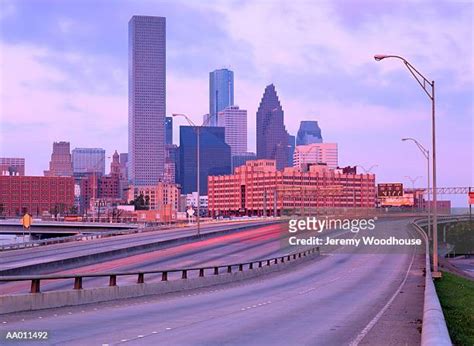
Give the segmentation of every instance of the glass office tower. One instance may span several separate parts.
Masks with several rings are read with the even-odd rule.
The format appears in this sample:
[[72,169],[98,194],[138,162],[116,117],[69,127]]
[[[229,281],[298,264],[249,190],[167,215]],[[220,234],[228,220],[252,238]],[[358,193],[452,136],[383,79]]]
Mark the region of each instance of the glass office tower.
[[210,72],[209,85],[209,102],[210,100],[209,119],[208,124],[203,124],[209,126],[217,126],[217,113],[228,107],[234,105],[234,75],[233,71],[226,69],[221,69]]

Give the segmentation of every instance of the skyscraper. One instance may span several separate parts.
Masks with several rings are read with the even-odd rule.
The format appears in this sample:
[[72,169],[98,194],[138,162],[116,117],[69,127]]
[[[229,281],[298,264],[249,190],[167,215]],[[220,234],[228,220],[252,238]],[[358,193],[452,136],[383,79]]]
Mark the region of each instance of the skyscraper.
[[165,122],[165,144],[168,145],[172,145],[173,143],[173,117],[166,117]]
[[298,131],[296,141],[296,145],[305,145],[315,143],[322,143],[323,141],[321,130],[319,126],[317,121],[301,121],[299,130]]
[[101,148],[76,148],[72,150],[72,154],[73,172],[75,176],[83,175],[86,173],[90,173],[95,172],[105,176],[105,150]]
[[51,156],[51,160],[49,164],[49,170],[44,171],[44,176],[54,176],[58,177],[63,176],[73,176],[73,170],[70,149],[70,142],[53,142],[53,151]]
[[226,69],[221,69],[210,72],[209,85],[209,95],[210,103],[209,118],[209,123],[204,125],[213,126],[217,126],[217,114],[225,108],[234,104],[234,76],[233,71]]
[[[231,153],[230,146],[225,143],[225,129],[221,127],[200,127],[200,192],[203,196],[207,194],[207,188],[208,176],[216,175],[231,174]],[[180,172],[179,176],[183,195],[197,191],[197,147],[196,128],[189,126],[180,126],[180,139],[179,156]]]
[[239,108],[238,106],[229,106],[218,113],[217,126],[225,128],[225,141],[231,148],[231,154],[232,156],[248,152],[247,151],[247,111]]
[[312,144],[297,146],[294,153],[293,165],[304,169],[305,171],[308,167],[306,165],[313,164],[325,163],[329,168],[334,169],[338,168],[338,148],[337,143],[312,143]]
[[142,16],[133,16],[129,22],[129,178],[134,185],[156,185],[163,176],[165,157],[165,123],[166,79],[166,18],[162,17]]
[[284,113],[273,84],[267,86],[257,111],[257,159],[272,159],[276,160],[277,169],[280,170],[288,165],[288,136],[284,124]]
[[288,165],[289,167],[293,166],[293,158],[295,150],[295,143],[296,137],[288,133]]

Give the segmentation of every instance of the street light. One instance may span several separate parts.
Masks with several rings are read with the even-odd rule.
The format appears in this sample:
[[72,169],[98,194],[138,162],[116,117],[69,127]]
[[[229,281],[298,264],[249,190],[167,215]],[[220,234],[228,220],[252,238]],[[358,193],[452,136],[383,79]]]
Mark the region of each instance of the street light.
[[422,153],[426,159],[427,161],[427,197],[428,205],[427,209],[428,213],[428,236],[431,240],[431,207],[430,202],[431,198],[430,185],[430,161],[429,150],[428,150],[414,138],[408,137],[410,138],[403,138],[402,141],[411,141],[415,143]]
[[[302,162],[302,166],[300,162],[300,165],[302,169],[302,170],[307,169],[309,170],[309,167],[306,167],[306,163],[307,157],[314,149],[318,149],[318,146],[311,146],[306,152],[301,150],[300,147],[305,147],[303,146],[295,146],[295,152],[296,152],[303,155],[301,156]],[[287,147],[291,147],[290,145]],[[317,161],[316,163],[318,163]]]
[[[401,60],[415,79],[425,92],[430,99],[432,104],[432,162],[433,184],[432,188],[433,190],[433,271],[434,277],[439,277],[438,268],[438,255],[437,232],[437,202],[436,179],[436,152],[435,119],[435,81],[430,81],[424,76],[412,65],[405,59],[403,57],[395,55],[379,55],[381,54],[373,56],[376,61],[380,61],[387,58],[395,58]],[[431,87],[429,91],[428,86]]]
[[197,219],[196,217],[197,225],[197,235],[200,236],[200,132],[202,126],[197,126],[187,115],[178,113],[173,113],[172,116],[175,117],[184,117],[189,124],[193,127],[196,132],[197,150]]
[[411,180],[412,186],[412,190],[413,200],[412,211],[414,211],[415,207],[415,182],[422,176],[417,176],[414,178],[413,178],[410,176],[405,176],[410,182]]
[[[363,166],[361,165],[355,165],[356,168],[359,167],[363,170],[365,174],[373,174],[372,171],[374,169],[378,167],[379,166],[378,164],[374,164],[367,169]],[[369,188],[367,183],[367,199],[366,197],[367,202],[366,204],[367,210],[366,214],[369,215],[369,206],[370,208],[369,201]],[[354,203],[355,201],[355,195],[354,196]],[[361,202],[362,204],[362,199]],[[355,190],[354,193],[355,194]],[[375,184],[375,181],[374,182]]]

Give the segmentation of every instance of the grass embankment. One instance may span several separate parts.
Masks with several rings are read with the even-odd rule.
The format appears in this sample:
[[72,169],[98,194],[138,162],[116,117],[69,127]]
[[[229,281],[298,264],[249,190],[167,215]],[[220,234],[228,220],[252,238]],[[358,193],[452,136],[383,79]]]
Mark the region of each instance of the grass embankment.
[[436,289],[441,303],[449,331],[452,341],[455,345],[474,345],[474,281],[469,280],[447,272],[443,272],[443,277],[435,282]]

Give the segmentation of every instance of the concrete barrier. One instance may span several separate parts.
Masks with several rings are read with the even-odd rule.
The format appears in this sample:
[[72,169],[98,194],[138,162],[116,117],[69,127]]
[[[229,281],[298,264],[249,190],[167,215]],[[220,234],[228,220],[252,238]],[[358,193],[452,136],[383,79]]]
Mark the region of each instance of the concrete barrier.
[[434,284],[431,272],[429,245],[428,237],[421,227],[416,222],[412,223],[416,230],[420,232],[425,240],[426,248],[425,266],[426,270],[423,317],[421,346],[451,346],[452,344],[446,324],[444,316]]
[[[318,250],[305,256],[297,257],[289,261],[274,263],[260,267],[256,265],[251,269],[229,273],[222,273],[218,275],[214,275],[210,272],[207,276],[188,279],[179,279],[168,281],[163,281],[120,286],[64,290],[30,294],[20,294],[0,296],[0,314],[12,313],[26,311],[81,305],[123,299],[141,297],[151,295],[163,294],[207,287],[229,283],[253,278],[290,268],[302,263],[306,262],[319,255]],[[265,264],[267,260],[261,260]]]

